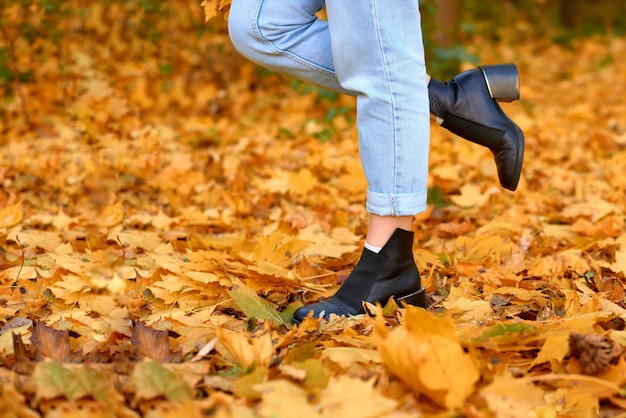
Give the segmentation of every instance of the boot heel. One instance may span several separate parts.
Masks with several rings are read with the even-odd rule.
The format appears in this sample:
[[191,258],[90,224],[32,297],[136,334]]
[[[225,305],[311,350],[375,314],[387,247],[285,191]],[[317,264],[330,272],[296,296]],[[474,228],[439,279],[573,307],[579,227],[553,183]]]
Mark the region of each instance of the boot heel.
[[398,304],[402,307],[402,303],[406,304],[420,307],[425,308],[426,306],[426,297],[425,290],[422,286],[422,288],[416,292],[410,294],[397,299]]
[[516,65],[511,63],[512,64],[507,64],[487,65],[479,67],[482,71],[491,98],[505,102],[511,102],[520,98],[520,88],[518,71]]

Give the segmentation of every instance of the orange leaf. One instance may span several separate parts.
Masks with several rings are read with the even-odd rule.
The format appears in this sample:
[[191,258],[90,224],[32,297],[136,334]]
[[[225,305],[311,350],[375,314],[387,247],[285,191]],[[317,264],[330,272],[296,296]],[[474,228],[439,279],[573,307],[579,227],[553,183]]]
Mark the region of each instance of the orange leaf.
[[424,394],[441,406],[451,409],[460,408],[464,401],[475,389],[480,373],[474,359],[465,353],[457,337],[451,317],[439,318],[422,309],[408,306],[406,312],[405,323],[391,331],[379,347],[382,359],[389,369],[417,393]]
[[0,209],[0,228],[5,228],[13,226],[19,224],[22,220],[24,215],[22,210],[21,203],[16,203],[16,204],[9,206]]

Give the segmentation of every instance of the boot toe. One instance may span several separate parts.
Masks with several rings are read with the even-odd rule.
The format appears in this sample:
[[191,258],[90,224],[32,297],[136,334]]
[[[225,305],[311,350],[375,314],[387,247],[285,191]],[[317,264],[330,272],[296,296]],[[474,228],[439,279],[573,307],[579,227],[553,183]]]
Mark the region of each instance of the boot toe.
[[292,323],[297,324],[298,325],[312,313],[312,318],[323,318],[327,319],[331,313],[340,316],[345,316],[356,315],[360,313],[364,313],[362,307],[355,308],[355,307],[348,306],[333,297],[332,298],[322,302],[300,307],[294,313],[292,317]]
[[298,325],[307,317],[312,310],[309,306],[303,306],[294,311],[291,322]]
[[512,129],[505,133],[503,142],[508,143],[509,147],[503,147],[495,156],[496,163],[500,182],[503,187],[512,191],[516,190],[520,179],[524,157],[524,136],[522,131],[515,124]]
[[294,313],[292,319],[292,323],[298,324],[298,325],[312,313],[312,318],[323,318],[327,316],[331,312],[337,311],[332,309],[328,302],[319,303],[303,306],[297,309]]

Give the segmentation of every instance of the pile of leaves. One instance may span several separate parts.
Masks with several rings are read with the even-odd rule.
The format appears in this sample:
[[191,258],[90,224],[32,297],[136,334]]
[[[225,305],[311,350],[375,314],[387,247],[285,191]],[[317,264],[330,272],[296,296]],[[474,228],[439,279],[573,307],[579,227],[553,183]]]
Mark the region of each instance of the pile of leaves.
[[502,106],[526,133],[526,160],[520,188],[514,194],[499,187],[491,153],[432,124],[430,207],[416,218],[414,251],[429,298],[429,308],[367,305],[367,315],[290,325],[291,312],[298,307],[334,293],[358,259],[368,219],[364,207],[366,184],[359,161],[352,97],[334,97],[261,70],[239,57],[230,45],[222,21],[207,27],[198,3],[179,0],[157,20],[135,2],[95,2],[55,23],[63,37],[24,36],[24,24],[39,28],[50,13],[41,5],[3,7],[2,49],[10,52],[11,74],[3,88],[0,155],[0,417],[72,416],[367,417],[392,416],[548,417],[617,416],[626,407],[625,306],[626,124],[626,40],[609,36],[576,40],[568,49],[541,39],[517,45],[513,39],[525,22],[503,29],[499,44],[475,38],[475,52],[484,63],[516,62],[521,73],[522,101]]

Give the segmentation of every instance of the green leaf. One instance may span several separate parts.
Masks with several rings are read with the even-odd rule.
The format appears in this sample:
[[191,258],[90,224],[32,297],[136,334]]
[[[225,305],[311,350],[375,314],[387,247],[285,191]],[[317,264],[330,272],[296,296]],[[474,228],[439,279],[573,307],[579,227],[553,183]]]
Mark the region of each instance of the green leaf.
[[495,325],[486,329],[479,338],[473,340],[475,342],[485,342],[497,337],[514,336],[515,339],[535,333],[539,328],[536,326],[519,322],[521,323],[507,324],[501,324]]
[[293,363],[292,366],[298,368],[307,372],[304,384],[310,389],[315,389],[320,390],[326,388],[330,380],[330,377],[325,370],[322,360],[310,358],[302,362]]
[[85,366],[80,369],[78,376],[81,386],[87,390],[96,400],[103,401],[107,400],[109,389],[109,382],[105,376],[100,372],[88,366]]
[[256,399],[261,399],[261,394],[254,389],[254,385],[264,382],[267,379],[269,372],[266,368],[257,367],[252,372],[238,378],[233,384],[233,391],[238,397]]
[[282,317],[283,323],[288,324],[290,323],[292,318],[295,311],[302,306],[303,306],[302,302],[298,301],[290,304],[282,311],[278,314]]
[[127,386],[130,391],[134,391],[136,399],[152,399],[163,396],[172,401],[180,401],[192,398],[192,392],[186,382],[181,379],[173,372],[167,369],[157,362],[153,361],[139,363],[134,369]]
[[286,323],[277,311],[266,301],[256,294],[257,293],[242,283],[239,283],[238,287],[228,292],[236,304],[247,317],[271,321],[276,325],[287,325]]
[[58,362],[54,360],[37,363],[28,385],[34,390],[37,398],[42,399],[53,399],[59,397],[64,397],[70,400],[75,400],[88,394],[84,387],[82,386],[80,381],[73,372],[65,368]]

